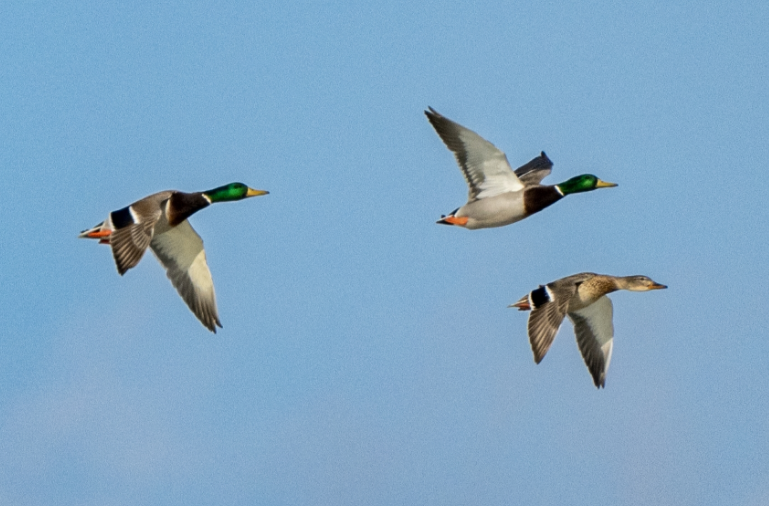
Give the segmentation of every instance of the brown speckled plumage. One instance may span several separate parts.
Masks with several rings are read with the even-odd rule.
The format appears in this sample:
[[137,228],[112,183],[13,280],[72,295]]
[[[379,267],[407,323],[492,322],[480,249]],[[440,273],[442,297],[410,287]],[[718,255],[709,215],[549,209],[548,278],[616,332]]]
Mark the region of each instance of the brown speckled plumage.
[[564,318],[568,316],[573,322],[580,351],[596,386],[600,388],[605,386],[605,379],[611,357],[613,342],[612,303],[606,295],[617,290],[643,291],[666,288],[645,276],[635,276],[617,277],[592,273],[581,273],[560,279],[539,287],[523,297],[510,307],[531,311],[527,325],[529,339],[536,364],[540,363],[549,349]]

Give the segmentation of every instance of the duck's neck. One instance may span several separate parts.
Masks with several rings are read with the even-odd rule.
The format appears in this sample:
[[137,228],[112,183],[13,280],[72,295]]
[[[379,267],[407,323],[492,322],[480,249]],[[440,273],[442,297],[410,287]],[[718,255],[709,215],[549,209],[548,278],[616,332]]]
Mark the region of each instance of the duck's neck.
[[205,197],[203,193],[193,193],[175,192],[168,200],[166,211],[166,215],[170,226],[177,226],[196,212],[210,205],[211,201]]
[[616,278],[604,275],[597,275],[580,285],[580,289],[585,293],[589,295],[594,299],[612,292],[622,289]]
[[630,282],[632,276],[625,276],[623,277],[618,277],[612,278],[616,286],[616,290],[631,290],[635,287]]
[[526,188],[523,195],[524,204],[524,208],[527,215],[533,214],[551,205],[561,199],[565,195],[559,190],[557,185],[552,186],[531,186]]

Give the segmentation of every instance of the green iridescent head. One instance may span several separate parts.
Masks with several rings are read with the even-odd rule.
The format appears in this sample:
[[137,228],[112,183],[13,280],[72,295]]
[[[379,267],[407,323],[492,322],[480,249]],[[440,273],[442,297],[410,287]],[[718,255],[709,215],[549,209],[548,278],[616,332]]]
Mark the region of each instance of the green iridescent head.
[[269,192],[261,190],[254,190],[241,183],[232,183],[227,185],[203,192],[202,192],[212,203],[232,201],[242,200],[243,199],[268,194]]
[[614,187],[618,184],[603,181],[597,178],[596,176],[588,174],[582,174],[584,175],[577,176],[557,185],[557,188],[561,191],[564,196],[569,194],[590,191],[600,188]]

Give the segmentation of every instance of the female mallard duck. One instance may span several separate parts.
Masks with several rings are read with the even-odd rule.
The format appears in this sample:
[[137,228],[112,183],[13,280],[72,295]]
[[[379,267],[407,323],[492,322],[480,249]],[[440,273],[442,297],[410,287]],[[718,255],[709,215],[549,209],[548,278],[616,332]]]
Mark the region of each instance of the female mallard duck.
[[234,183],[208,191],[191,193],[170,190],[153,194],[117,211],[113,211],[105,221],[90,229],[82,232],[78,237],[96,239],[105,244],[110,244],[120,276],[139,263],[148,245],[165,269],[170,280],[188,306],[205,327],[215,333],[217,325],[222,328],[218,315],[212,278],[207,264],[202,240],[187,221],[191,215],[213,203],[233,201],[269,194],[265,191],[252,189],[241,183]]
[[605,295],[618,290],[643,291],[668,288],[644,276],[634,276],[618,277],[588,273],[580,273],[557,280],[534,290],[509,307],[516,307],[522,311],[532,310],[527,325],[529,338],[536,364],[540,363],[547,352],[565,316],[569,316],[573,323],[579,349],[597,387],[604,387],[606,373],[610,364],[613,342],[612,301]]
[[513,172],[504,153],[474,132],[452,121],[430,108],[425,113],[433,126],[446,145],[454,154],[469,187],[468,203],[443,217],[436,223],[459,226],[469,229],[499,227],[519,221],[555,203],[566,195],[617,186],[587,174],[578,176],[556,185],[540,185],[541,180],[549,174],[553,164],[544,153]]

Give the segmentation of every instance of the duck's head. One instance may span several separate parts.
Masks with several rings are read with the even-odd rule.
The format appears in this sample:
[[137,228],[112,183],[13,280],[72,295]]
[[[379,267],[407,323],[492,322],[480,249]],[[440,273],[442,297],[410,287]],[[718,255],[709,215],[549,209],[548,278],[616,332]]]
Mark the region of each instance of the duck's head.
[[646,291],[660,289],[666,289],[668,286],[657,283],[648,277],[640,275],[636,275],[632,276],[628,276],[621,278],[620,287],[630,291]]
[[270,192],[266,191],[260,190],[255,190],[241,183],[235,182],[207,191],[201,193],[212,203],[232,201],[236,201],[251,197],[266,195]]
[[584,174],[572,178],[556,186],[564,196],[569,194],[590,191],[600,188],[616,187],[618,184],[603,181],[591,174]]

